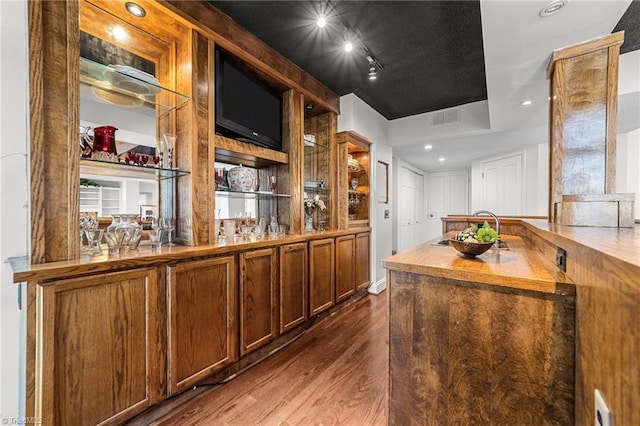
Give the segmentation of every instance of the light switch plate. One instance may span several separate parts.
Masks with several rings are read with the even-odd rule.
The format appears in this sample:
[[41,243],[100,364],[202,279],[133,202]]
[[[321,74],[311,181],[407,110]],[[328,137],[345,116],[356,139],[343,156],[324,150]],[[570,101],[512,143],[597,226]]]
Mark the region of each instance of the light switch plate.
[[595,406],[595,426],[613,426],[612,419],[612,413],[607,405],[605,400],[601,393],[597,388],[594,392]]

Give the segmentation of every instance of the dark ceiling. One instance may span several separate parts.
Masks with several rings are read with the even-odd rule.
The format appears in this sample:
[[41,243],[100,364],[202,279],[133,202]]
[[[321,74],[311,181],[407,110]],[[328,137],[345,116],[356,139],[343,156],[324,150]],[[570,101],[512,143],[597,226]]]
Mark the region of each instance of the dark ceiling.
[[632,2],[612,32],[613,33],[624,30],[625,32],[625,40],[620,50],[622,54],[640,49],[640,0],[633,0]]
[[[451,1],[394,1],[208,1],[213,5],[339,95],[353,93],[389,120],[447,108],[487,99],[480,5],[479,0]],[[626,40],[622,48],[622,53],[640,48],[640,0],[634,0],[614,31],[626,29]],[[342,48],[346,28],[358,35],[363,45],[359,45],[348,55]],[[367,77],[368,69],[367,54],[374,56],[383,66],[376,81],[369,81]],[[323,30],[316,26],[316,18],[321,13],[327,16],[328,24]]]
[[[337,1],[332,3],[339,16],[335,16],[325,2],[287,1],[209,1],[213,5],[341,96],[350,93],[354,93],[386,118],[393,119],[487,99],[479,1]],[[347,55],[342,48],[346,27],[358,29],[365,47],[383,66],[376,81],[368,81],[368,61],[361,45]],[[317,28],[316,21],[319,12],[326,12],[328,24],[324,29]]]

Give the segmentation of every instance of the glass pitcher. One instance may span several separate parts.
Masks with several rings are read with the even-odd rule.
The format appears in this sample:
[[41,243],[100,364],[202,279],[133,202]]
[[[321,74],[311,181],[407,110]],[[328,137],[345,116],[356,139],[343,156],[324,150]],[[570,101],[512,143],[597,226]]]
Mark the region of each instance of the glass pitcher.
[[115,132],[117,128],[113,126],[101,126],[93,128],[94,134],[92,147],[94,152],[103,152],[117,156]]

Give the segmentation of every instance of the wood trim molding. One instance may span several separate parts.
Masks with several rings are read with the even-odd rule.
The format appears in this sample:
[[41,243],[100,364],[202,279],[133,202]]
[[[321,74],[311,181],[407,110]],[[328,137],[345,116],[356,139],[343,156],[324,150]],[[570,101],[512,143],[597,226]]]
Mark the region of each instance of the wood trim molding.
[[216,43],[251,66],[258,71],[274,77],[291,88],[303,93],[305,98],[315,104],[323,106],[330,111],[340,114],[339,97],[313,77],[307,74],[294,64],[283,57],[279,53],[242,27],[222,12],[204,2],[169,0],[161,3],[186,19],[190,20],[200,30],[207,33]]
[[621,45],[624,41],[624,31],[620,31],[609,35],[596,38],[566,47],[555,50],[551,55],[547,68],[547,78],[550,79],[553,74],[555,65],[559,61],[582,55],[599,50]]

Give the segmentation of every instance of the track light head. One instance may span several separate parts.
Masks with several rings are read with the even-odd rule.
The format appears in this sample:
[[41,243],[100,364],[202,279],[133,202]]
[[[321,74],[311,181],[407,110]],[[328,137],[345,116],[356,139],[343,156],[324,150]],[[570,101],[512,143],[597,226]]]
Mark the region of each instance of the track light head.
[[368,79],[371,81],[373,81],[377,79],[377,70],[375,66],[373,65],[372,64],[369,68]]

